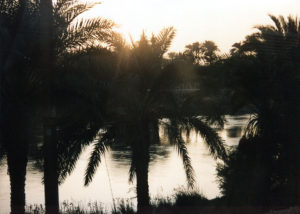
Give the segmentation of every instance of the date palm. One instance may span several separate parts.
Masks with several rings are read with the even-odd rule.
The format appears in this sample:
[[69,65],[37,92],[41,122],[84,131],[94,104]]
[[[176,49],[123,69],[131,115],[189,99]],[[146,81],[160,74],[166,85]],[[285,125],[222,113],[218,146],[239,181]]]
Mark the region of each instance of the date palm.
[[129,175],[129,180],[132,182],[135,176],[136,180],[136,185],[138,212],[143,213],[149,212],[150,201],[148,179],[148,171],[150,158],[149,151],[150,144],[162,142],[159,136],[159,127],[163,128],[171,144],[176,147],[181,158],[182,158],[187,180],[189,187],[193,187],[194,183],[194,173],[185,143],[182,136],[183,130],[188,132],[192,129],[201,134],[204,138],[210,149],[214,157],[225,158],[226,154],[222,141],[216,133],[202,117],[190,116],[184,112],[185,105],[180,105],[173,91],[176,71],[176,66],[172,65],[166,65],[163,56],[168,50],[175,35],[175,30],[172,27],[163,29],[157,36],[153,35],[149,41],[143,32],[139,41],[132,44],[131,48],[117,48],[123,58],[120,59],[121,64],[118,78],[112,87],[111,98],[107,112],[107,120],[103,125],[99,134],[98,140],[94,144],[94,148],[91,154],[85,176],[85,186],[91,182],[98,165],[101,161],[101,157],[113,143],[124,143],[130,146],[132,151],[131,164]]
[[[294,102],[296,105],[297,93],[297,88],[299,81],[299,73],[298,69],[299,65],[300,47],[300,23],[298,18],[290,16],[287,19],[282,16],[277,17],[273,15],[269,15],[273,22],[273,25],[257,25],[258,32],[247,36],[244,42],[234,44],[234,48],[232,50],[232,54],[250,56],[248,61],[252,60],[252,65],[256,66],[257,71],[253,71],[252,75],[257,78],[252,78],[255,83],[253,88],[248,88],[246,96],[250,98],[250,102],[256,107],[257,113],[250,122],[248,128],[248,133],[253,136],[262,135],[265,129],[265,125],[260,120],[267,111],[268,108],[270,112],[282,111],[285,108],[294,106],[289,102]],[[284,114],[289,113],[287,109],[283,112]]]
[[[71,0],[66,0],[56,1],[50,13],[53,17],[51,25],[52,37],[49,38],[52,45],[50,51],[54,58],[51,73],[44,72],[41,65],[43,53],[39,41],[48,41],[45,37],[46,34],[41,33],[41,20],[40,5],[45,2],[20,0],[12,1],[1,0],[0,9],[0,36],[1,48],[0,55],[1,79],[1,149],[6,153],[11,182],[11,213],[24,213],[25,197],[24,191],[27,159],[28,142],[31,131],[29,124],[31,123],[33,116],[37,112],[40,114],[45,102],[45,94],[51,93],[52,105],[58,105],[52,97],[56,97],[58,76],[63,70],[64,60],[64,56],[70,53],[74,53],[81,48],[85,48],[94,43],[99,44],[104,41],[110,33],[113,23],[105,19],[97,18],[85,20],[77,20],[78,16],[93,7],[96,4],[83,4],[77,1]],[[55,76],[55,83],[52,82]]]
[[11,1],[1,0],[0,5],[0,76],[1,97],[0,117],[2,153],[6,155],[7,158],[8,172],[10,176],[11,195],[11,213],[24,213],[25,199],[25,181],[27,161],[28,145],[30,138],[33,119],[35,116],[35,97],[38,93],[39,79],[32,71],[34,56],[34,49],[38,46],[37,41],[38,35],[31,32],[36,32],[38,23],[38,8],[34,1]]
[[[256,62],[259,67],[259,78],[256,85],[261,85],[255,90],[249,90],[248,96],[251,96],[252,103],[256,108],[256,114],[250,122],[248,128],[248,133],[253,136],[266,135],[267,129],[273,126],[267,121],[273,121],[275,117],[277,121],[281,121],[279,124],[291,126],[283,123],[283,120],[290,120],[289,124],[293,122],[292,126],[297,127],[297,117],[291,115],[291,112],[298,114],[298,105],[299,73],[300,39],[300,22],[298,17],[287,16],[287,19],[282,16],[277,17],[272,15],[269,15],[273,22],[273,25],[260,25],[256,27],[259,31],[247,37],[245,41],[240,46],[240,51],[247,54],[251,53],[256,55]],[[283,129],[292,130],[295,128],[289,127]],[[295,133],[288,134],[293,137]],[[276,112],[282,112],[278,115]],[[270,117],[268,120],[266,116]],[[273,132],[272,129],[268,131]]]
[[[54,69],[44,74],[43,80],[45,80],[46,86],[46,91],[49,101],[47,107],[52,106],[58,111],[59,111],[60,106],[65,104],[58,102],[58,97],[66,91],[70,94],[70,90],[58,85],[62,82],[57,81],[57,77],[59,77],[66,68],[64,65],[65,56],[69,54],[73,54],[92,45],[96,44],[100,45],[108,39],[114,24],[110,21],[100,18],[77,20],[78,16],[85,12],[94,6],[95,3],[84,4],[74,0],[63,0],[54,2],[52,14],[53,14],[52,31],[53,36],[50,41],[52,45],[53,57],[52,65],[48,66]],[[58,164],[53,164],[52,171],[47,174],[51,177],[48,179],[50,184],[45,190],[45,194],[49,193],[49,203],[47,207],[47,199],[46,201],[46,213],[49,206],[49,212],[52,206],[55,213],[58,212],[58,176],[56,173],[58,170]],[[52,154],[46,155],[49,159],[46,163],[57,163],[57,146],[55,140],[49,146],[49,148],[54,148]],[[56,130],[56,124],[52,124],[53,135],[57,135]],[[45,149],[46,153],[51,149]],[[55,188],[57,193],[54,194]],[[45,175],[45,182],[46,180],[46,174]],[[46,168],[44,168],[45,172],[46,172]]]
[[[298,190],[299,186],[298,180],[300,176],[298,172],[300,167],[299,162],[299,145],[295,142],[299,142],[299,133],[297,130],[300,126],[299,120],[300,116],[299,88],[300,82],[299,75],[300,39],[300,25],[299,18],[290,16],[286,18],[282,16],[277,16],[269,15],[273,22],[273,26],[258,26],[259,33],[253,36],[253,42],[249,42],[249,46],[252,45],[252,50],[257,53],[257,57],[260,61],[261,69],[265,84],[267,90],[260,96],[261,100],[265,99],[261,106],[258,106],[256,115],[250,125],[250,130],[255,130],[254,134],[257,134],[273,144],[270,148],[274,148],[272,152],[280,154],[276,164],[279,166],[287,166],[281,167],[279,175],[281,185],[285,187],[289,193],[290,203],[293,200],[298,201],[300,197]],[[292,167],[291,163],[296,163]],[[274,121],[272,124],[270,121]]]
[[201,43],[197,42],[195,42],[193,43],[185,46],[185,50],[183,54],[188,58],[195,64],[202,65],[207,65],[211,64],[216,61],[218,57],[217,54],[217,53],[219,50],[216,44],[212,41],[209,41],[207,40]]
[[[240,177],[233,178],[240,173],[239,168],[246,167],[241,163],[248,158],[255,164],[251,167],[248,163],[247,173],[251,172],[256,181],[256,194],[262,197],[260,203],[272,203],[277,204],[282,203],[295,204],[299,199],[299,151],[299,131],[297,131],[300,125],[299,120],[300,110],[299,96],[300,86],[299,71],[300,65],[299,61],[300,51],[300,27],[299,18],[290,16],[288,17],[269,15],[274,24],[270,25],[262,25],[256,26],[257,32],[246,37],[245,41],[235,44],[232,50],[232,59],[237,59],[237,63],[233,64],[233,69],[237,69],[236,77],[240,80],[237,92],[239,98],[246,98],[245,103],[253,107],[253,114],[247,128],[246,134],[236,152],[232,153],[229,164],[218,172],[227,174],[227,179],[223,184],[232,184],[230,180],[240,180],[244,179]],[[249,185],[242,184],[249,192],[248,196],[255,188],[248,189],[255,182],[251,183],[254,179],[249,179]],[[235,191],[232,187],[224,190],[229,192],[233,191],[239,198],[243,193]],[[250,153],[256,150],[257,161]],[[263,169],[258,178],[257,175],[257,168]],[[256,201],[254,194],[252,200]],[[255,173],[250,171],[255,169]]]

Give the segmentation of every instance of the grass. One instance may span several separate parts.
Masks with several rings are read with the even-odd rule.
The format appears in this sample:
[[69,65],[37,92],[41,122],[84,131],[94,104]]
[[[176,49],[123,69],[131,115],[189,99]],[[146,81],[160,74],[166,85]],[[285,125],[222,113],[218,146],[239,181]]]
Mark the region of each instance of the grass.
[[[190,191],[183,189],[179,189],[170,197],[157,197],[151,200],[152,213],[159,214],[171,213],[174,214],[191,214],[195,213],[210,214],[253,214],[266,213],[261,208],[257,207],[226,207],[224,201],[220,198],[209,200],[197,191]],[[90,202],[86,205],[72,203],[67,201],[63,202],[60,208],[60,213],[63,214],[136,214],[136,209],[134,204],[129,200],[120,200],[116,202],[116,207],[109,210],[104,207],[102,203],[96,202]],[[26,207],[26,214],[45,214],[45,208],[41,205],[32,205]]]
[[[133,203],[128,200],[119,200],[116,207],[111,210],[106,209],[103,205],[102,203],[96,202],[90,202],[85,206],[79,203],[78,204],[74,204],[73,202],[64,201],[60,207],[60,213],[63,214],[135,214],[136,212]],[[45,214],[45,209],[43,205],[38,205],[34,205],[26,206],[26,214]]]

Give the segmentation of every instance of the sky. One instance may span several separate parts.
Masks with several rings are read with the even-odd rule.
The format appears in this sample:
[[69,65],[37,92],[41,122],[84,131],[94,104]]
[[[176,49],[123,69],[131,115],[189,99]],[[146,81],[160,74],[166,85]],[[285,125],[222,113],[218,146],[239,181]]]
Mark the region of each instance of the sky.
[[223,53],[228,52],[233,44],[243,40],[245,36],[255,31],[254,26],[264,24],[273,24],[267,14],[290,16],[300,15],[300,0],[102,0],[101,4],[92,9],[89,14],[93,16],[99,16],[113,20],[118,26],[117,30],[123,34],[128,40],[130,35],[136,41],[144,29],[147,36],[153,33],[158,33],[162,28],[172,26],[176,29],[176,36],[169,51],[183,51],[185,46],[197,41],[202,42],[206,40],[211,40],[215,42]]

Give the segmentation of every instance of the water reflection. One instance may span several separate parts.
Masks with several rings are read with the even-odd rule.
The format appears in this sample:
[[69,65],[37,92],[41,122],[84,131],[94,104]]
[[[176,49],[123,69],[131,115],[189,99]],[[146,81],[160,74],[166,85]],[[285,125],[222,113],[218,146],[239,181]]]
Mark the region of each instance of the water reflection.
[[[130,164],[131,158],[131,151],[132,151],[129,146],[119,145],[115,145],[111,147],[111,151],[110,151],[113,162],[114,161],[120,164],[121,165],[126,165]],[[156,144],[158,145],[151,145],[150,150],[150,165],[151,163],[151,162],[159,160],[162,161],[168,158],[170,154],[171,150],[166,148],[171,147],[170,145],[160,145]]]
[[229,128],[225,131],[227,132],[227,137],[230,138],[235,138],[240,137],[242,132],[242,128],[239,126],[234,126]]
[[[65,200],[79,202],[82,204],[86,204],[91,201],[99,201],[110,210],[111,206],[113,193],[113,198],[127,198],[132,199],[135,203],[135,185],[128,183],[128,174],[130,166],[131,154],[130,148],[126,146],[115,145],[111,149],[105,156],[96,173],[93,182],[87,187],[83,187],[83,181],[84,173],[91,149],[91,147],[86,148],[79,160],[74,171],[59,188],[61,202]],[[176,151],[173,147],[165,143],[162,145],[152,145],[150,149],[150,156],[151,158],[149,170],[149,181],[150,193],[152,197],[157,195],[164,196],[172,194],[174,189],[186,185],[185,174],[181,160]],[[215,176],[216,174],[215,167],[217,162],[210,156],[206,145],[202,142],[202,138],[191,131],[190,136],[190,142],[187,146],[195,172],[197,185],[200,191],[208,198],[214,198],[220,194]],[[27,168],[26,190],[27,204],[42,204],[44,201],[44,188],[42,184],[42,173],[35,169],[33,161],[30,161]],[[243,129],[250,116],[226,116],[227,121],[223,130],[219,132],[227,145],[232,146],[237,145],[240,138],[243,133]],[[9,199],[10,193],[6,162],[2,161],[0,164],[0,213],[9,213]],[[109,187],[109,177],[112,183],[112,194]]]

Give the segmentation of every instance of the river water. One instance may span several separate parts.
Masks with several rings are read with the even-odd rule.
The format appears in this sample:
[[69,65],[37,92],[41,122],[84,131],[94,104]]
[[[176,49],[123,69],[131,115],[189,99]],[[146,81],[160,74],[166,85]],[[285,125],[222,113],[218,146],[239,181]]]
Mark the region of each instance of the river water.
[[[135,185],[128,182],[128,175],[130,164],[130,150],[125,147],[113,147],[104,157],[90,185],[84,188],[83,179],[88,160],[91,147],[87,147],[81,155],[73,172],[59,188],[59,196],[61,202],[66,201],[78,204],[86,205],[90,202],[99,201],[107,209],[111,208],[113,199],[123,198],[131,200],[135,204],[136,202]],[[160,197],[171,196],[177,188],[186,188],[186,179],[181,160],[173,146],[167,145],[156,145],[151,147],[151,160],[149,170],[149,185],[151,197]],[[196,178],[196,188],[205,196],[210,199],[220,195],[216,175],[216,162],[209,154],[207,147],[200,136],[195,136],[197,135],[191,132],[190,141],[187,145],[189,154],[191,158]],[[37,171],[34,167],[34,163],[30,161],[27,168],[26,189],[26,204],[43,204],[44,200],[44,188],[42,184],[42,173]],[[249,115],[243,115],[241,116],[226,116],[227,121],[224,128],[219,134],[228,146],[236,146],[243,133],[244,128],[249,119]],[[10,213],[9,203],[10,194],[9,177],[7,174],[7,166],[4,159],[0,164],[0,213]]]

